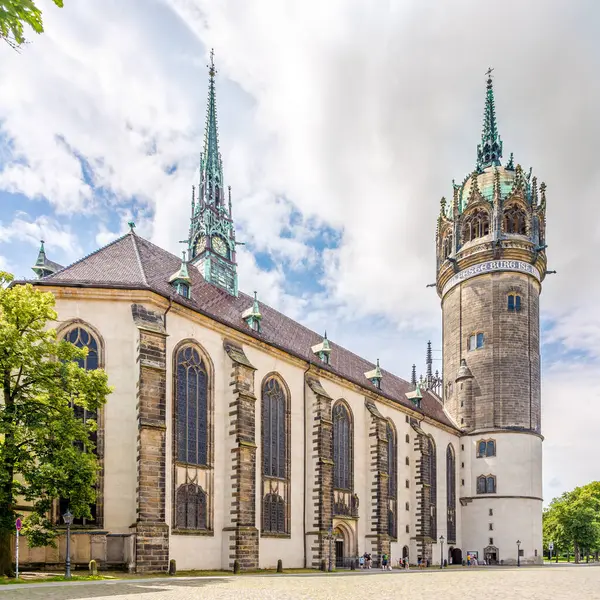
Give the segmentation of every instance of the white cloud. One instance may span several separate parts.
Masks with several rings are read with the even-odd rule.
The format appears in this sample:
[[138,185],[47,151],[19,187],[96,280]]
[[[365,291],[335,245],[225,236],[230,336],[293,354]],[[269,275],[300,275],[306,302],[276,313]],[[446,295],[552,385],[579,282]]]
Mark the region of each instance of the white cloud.
[[33,221],[28,219],[28,215],[21,213],[17,213],[17,215],[9,225],[3,226],[0,221],[0,243],[9,243],[15,241],[23,241],[35,246],[40,246],[40,239],[44,239],[49,245],[63,250],[68,253],[75,254],[81,254],[82,250],[77,237],[68,224],[64,224],[52,218],[43,215],[36,218]]

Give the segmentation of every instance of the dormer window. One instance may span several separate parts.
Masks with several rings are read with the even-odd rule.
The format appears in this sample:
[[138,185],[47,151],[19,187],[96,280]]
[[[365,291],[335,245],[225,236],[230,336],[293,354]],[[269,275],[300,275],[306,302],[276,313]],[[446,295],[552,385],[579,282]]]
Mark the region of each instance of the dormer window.
[[191,298],[191,279],[188,272],[185,251],[182,254],[182,262],[179,270],[170,277],[169,282],[175,289],[178,294],[187,299]]
[[421,388],[421,382],[417,382],[416,387],[414,391],[408,392],[406,394],[407,399],[409,399],[416,408],[421,408],[422,393]]
[[322,342],[311,347],[312,352],[317,355],[322,362],[326,364],[330,364],[330,360],[331,348],[327,336],[326,330]]
[[261,329],[261,322],[262,316],[260,312],[258,299],[257,298],[257,293],[255,290],[253,305],[242,313],[242,317],[246,322],[251,330],[259,333]]
[[381,388],[382,374],[379,363],[379,359],[377,359],[376,365],[375,369],[364,373],[365,377],[367,377],[376,388],[380,390]]

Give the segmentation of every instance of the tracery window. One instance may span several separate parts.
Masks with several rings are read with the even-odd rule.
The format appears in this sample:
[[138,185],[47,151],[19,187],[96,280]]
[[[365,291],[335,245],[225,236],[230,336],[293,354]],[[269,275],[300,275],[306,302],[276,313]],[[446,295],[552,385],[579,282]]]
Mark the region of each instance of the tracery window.
[[492,475],[480,475],[477,479],[477,494],[481,494],[496,493],[496,477]]
[[527,229],[526,225],[527,221],[527,216],[524,210],[519,206],[514,204],[509,206],[504,210],[503,227],[505,233],[525,235],[527,234]]
[[[96,370],[99,366],[99,344],[95,336],[84,327],[80,326],[76,326],[63,335],[63,339],[71,343],[79,348],[88,348],[88,353],[86,357],[76,361],[80,368],[87,370]],[[97,420],[97,412],[89,410],[79,405],[72,405],[75,416],[85,422]],[[90,504],[91,519],[85,518],[75,518],[72,524],[79,525],[86,525],[95,524],[97,513],[97,508],[96,503]],[[63,521],[60,515],[63,515],[69,507],[69,499],[60,498],[58,504],[59,523]],[[92,452],[97,456],[97,430],[89,432],[89,438],[93,446]]]
[[388,518],[388,533],[391,538],[397,538],[397,525],[396,521],[397,507],[397,452],[396,433],[392,424],[388,421],[387,426],[388,478],[388,499],[389,503]]
[[489,234],[489,224],[490,220],[489,213],[483,209],[478,209],[466,216],[463,223],[462,230],[462,242],[466,243]]
[[262,531],[268,533],[285,533],[286,529],[285,508],[285,502],[281,496],[273,493],[265,495],[263,499],[263,514]]
[[280,534],[289,532],[288,518],[289,504],[289,397],[283,382],[276,376],[269,376],[264,382],[262,388],[262,418],[261,422],[263,490],[262,511],[262,533],[270,534],[275,533]]
[[447,538],[449,543],[454,543],[456,540],[456,465],[454,449],[450,443],[447,448],[446,459],[446,478],[447,500]]
[[342,490],[347,490],[351,491],[353,486],[352,472],[353,468],[353,428],[350,414],[344,402],[338,401],[333,408],[333,435],[334,483],[334,488]]
[[428,535],[436,540],[437,536],[437,472],[436,449],[435,444],[432,438],[428,437],[426,442],[427,446],[425,460],[427,467],[424,474],[424,479],[425,489],[429,491],[428,497],[429,511],[429,523],[425,523],[428,525]]
[[509,312],[521,312],[521,296],[516,293],[510,293],[507,297],[507,308]]
[[479,440],[477,444],[477,458],[486,457],[492,457],[496,456],[496,444],[495,440]]
[[176,372],[176,423],[177,461],[191,465],[208,465],[208,374],[204,363],[197,348],[191,345],[183,346],[178,352],[175,360]]
[[191,483],[181,485],[177,488],[175,501],[176,517],[176,527],[180,529],[203,530],[207,530],[207,496],[203,489],[199,486]]
[[274,377],[267,380],[263,386],[262,397],[262,441],[263,463],[263,474],[268,477],[285,478],[286,474],[286,399],[284,391],[278,380]]

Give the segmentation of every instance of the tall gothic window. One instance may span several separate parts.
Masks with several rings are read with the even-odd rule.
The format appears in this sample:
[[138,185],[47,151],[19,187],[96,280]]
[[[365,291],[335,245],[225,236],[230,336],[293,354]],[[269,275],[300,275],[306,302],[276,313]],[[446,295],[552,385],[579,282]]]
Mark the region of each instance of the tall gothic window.
[[177,461],[192,465],[208,465],[208,416],[207,407],[208,385],[208,377],[206,368],[197,349],[192,345],[182,347],[178,352],[176,358],[176,417]]
[[514,204],[507,207],[504,212],[503,227],[505,233],[525,235],[527,234],[527,229],[526,224],[527,220],[527,216],[524,210],[519,206]]
[[388,421],[387,426],[388,478],[388,500],[389,504],[388,517],[388,533],[391,538],[397,538],[397,452],[396,433],[392,424]]
[[333,409],[333,440],[334,478],[334,488],[342,490],[352,490],[353,484],[352,476],[353,466],[353,442],[352,438],[353,432],[351,417],[347,407],[342,401],[336,403]]
[[456,466],[454,449],[450,443],[447,448],[446,459],[446,477],[447,499],[447,539],[449,543],[455,543],[456,539]]
[[262,442],[263,464],[263,474],[268,477],[286,478],[286,398],[282,386],[276,378],[270,378],[264,383],[262,394]]
[[488,212],[482,209],[473,211],[466,217],[465,217],[462,228],[462,242],[466,243],[475,239],[485,236],[489,234],[489,224],[490,220]]
[[437,539],[437,472],[436,449],[433,439],[431,437],[427,438],[426,472],[425,482],[429,495],[429,511],[426,517],[429,521],[428,525],[429,535],[432,539]]
[[[99,344],[97,338],[85,328],[80,326],[76,326],[65,334],[63,339],[71,343],[79,348],[88,348],[88,353],[86,357],[76,361],[80,367],[86,370],[96,370],[99,366]],[[79,405],[73,405],[73,408],[75,416],[85,422],[98,420],[96,411],[90,411]],[[97,514],[96,503],[90,504],[91,519],[83,518],[74,518],[74,524],[81,525],[90,525],[95,523]],[[69,507],[69,500],[61,498],[58,505],[59,515],[63,515]],[[89,432],[89,438],[93,445],[92,453],[97,454],[97,430]]]
[[270,376],[264,382],[262,388],[262,416],[261,425],[262,447],[263,498],[262,503],[262,534],[282,534],[289,533],[289,399],[282,380],[275,376]]
[[178,529],[207,530],[207,500],[206,493],[198,485],[191,483],[181,485],[177,488],[175,501],[176,507],[176,526]]

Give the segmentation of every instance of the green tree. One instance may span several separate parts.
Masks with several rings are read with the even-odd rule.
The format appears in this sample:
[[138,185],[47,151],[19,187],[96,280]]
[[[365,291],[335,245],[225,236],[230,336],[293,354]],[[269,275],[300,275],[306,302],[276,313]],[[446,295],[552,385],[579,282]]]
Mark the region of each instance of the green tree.
[[[43,33],[43,28],[42,13],[33,0],[0,0],[0,38],[4,39],[11,47],[16,48],[20,46],[26,41],[24,35],[24,25],[28,25],[38,34]],[[54,4],[59,7],[63,7],[63,0],[53,0]]]
[[48,323],[56,320],[53,294],[34,288],[31,284],[10,286],[12,275],[0,273],[0,574],[13,571],[10,543],[18,510],[25,515],[23,532],[31,546],[52,544],[57,533],[49,519],[53,502],[60,498],[68,499],[70,508],[76,517],[91,517],[89,507],[95,500],[95,488],[98,466],[90,436],[97,424],[91,419],[86,422],[76,417],[74,407],[82,407],[90,411],[97,411],[111,391],[104,370],[87,371],[77,363],[87,355],[87,348],[81,349],[63,340],[58,342],[55,329],[47,328]]

